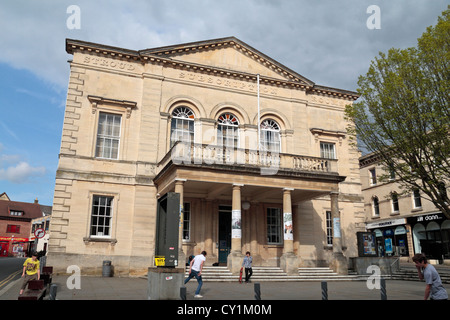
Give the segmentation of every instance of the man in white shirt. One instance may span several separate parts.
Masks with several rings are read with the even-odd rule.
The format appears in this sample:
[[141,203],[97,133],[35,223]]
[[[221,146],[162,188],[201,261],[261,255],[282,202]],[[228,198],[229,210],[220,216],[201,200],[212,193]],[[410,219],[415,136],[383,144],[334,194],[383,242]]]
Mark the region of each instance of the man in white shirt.
[[187,279],[185,280],[184,284],[185,284],[191,279],[194,277],[197,279],[198,285],[198,286],[195,292],[195,298],[200,298],[204,297],[200,295],[200,291],[203,283],[202,279],[201,274],[206,257],[207,254],[206,251],[202,251],[201,254],[194,257],[190,264],[189,275]]

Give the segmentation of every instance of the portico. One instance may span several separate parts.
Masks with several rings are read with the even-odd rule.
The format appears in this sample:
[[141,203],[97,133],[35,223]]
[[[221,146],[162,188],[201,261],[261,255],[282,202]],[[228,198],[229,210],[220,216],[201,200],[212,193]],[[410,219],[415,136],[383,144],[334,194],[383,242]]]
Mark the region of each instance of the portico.
[[[279,266],[289,274],[298,273],[298,268],[302,263],[302,254],[298,251],[301,228],[295,224],[296,216],[303,213],[295,208],[299,203],[319,197],[330,196],[330,205],[335,222],[333,228],[340,228],[337,192],[339,185],[345,178],[330,170],[329,164],[306,168],[286,168],[280,167],[270,175],[261,175],[261,168],[245,163],[224,165],[190,161],[181,162],[172,156],[176,154],[171,150],[159,164],[159,172],[154,180],[159,197],[170,191],[180,192],[182,208],[187,209],[189,217],[182,217],[180,225],[180,258],[197,254],[203,250],[208,251],[207,264],[219,263],[224,264],[235,274],[239,273],[243,257],[246,251],[250,251],[254,259],[254,265],[266,265]],[[336,239],[335,248],[337,258],[342,252],[342,244]],[[341,231],[336,229],[334,236],[339,237]],[[344,260],[344,268],[339,272],[346,273],[346,264]],[[267,219],[274,213],[273,223]],[[195,154],[186,150],[183,154]],[[287,157],[280,153],[279,158]],[[185,228],[184,223],[190,225]],[[245,152],[251,153],[252,149]]]

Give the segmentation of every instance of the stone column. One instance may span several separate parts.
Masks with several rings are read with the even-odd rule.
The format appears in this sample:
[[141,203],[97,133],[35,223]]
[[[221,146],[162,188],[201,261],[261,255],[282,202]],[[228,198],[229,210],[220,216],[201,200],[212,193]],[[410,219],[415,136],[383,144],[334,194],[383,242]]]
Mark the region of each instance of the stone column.
[[238,184],[233,184],[232,199],[232,228],[231,251],[227,259],[227,266],[230,271],[234,274],[239,274],[243,258],[242,249],[242,230],[241,207],[241,187],[244,185]]
[[293,224],[292,213],[291,192],[294,190],[286,187],[283,191],[283,225],[284,243],[283,254],[280,259],[280,267],[289,275],[297,275],[300,262],[300,260],[294,252],[293,239]]
[[184,205],[184,183],[187,181],[184,179],[176,179],[175,182],[175,192],[180,194],[180,212],[179,231],[178,252],[178,268],[185,268],[186,262],[186,256],[183,250],[183,221],[184,217],[183,213]]
[[333,256],[331,261],[330,266],[336,273],[344,275],[348,273],[348,265],[347,261],[342,252],[341,222],[340,215],[338,198],[339,194],[338,192],[330,192],[331,210],[331,215],[333,230]]

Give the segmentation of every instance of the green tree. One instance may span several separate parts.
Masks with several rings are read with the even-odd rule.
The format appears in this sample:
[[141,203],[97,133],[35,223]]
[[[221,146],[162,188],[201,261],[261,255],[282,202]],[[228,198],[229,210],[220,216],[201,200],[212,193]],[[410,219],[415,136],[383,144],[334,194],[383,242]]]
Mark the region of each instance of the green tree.
[[384,167],[389,171],[393,172],[406,193],[418,188],[430,201],[450,219],[449,199],[447,193],[450,182],[450,127],[449,88],[450,74],[449,70],[450,44],[450,5],[439,18],[437,24],[429,27],[418,40],[417,46],[405,49],[391,48],[387,54],[381,52],[371,63],[367,74],[358,78],[360,100],[352,105],[346,107],[346,115],[351,124],[348,128],[349,134],[368,152],[373,152],[378,154]]

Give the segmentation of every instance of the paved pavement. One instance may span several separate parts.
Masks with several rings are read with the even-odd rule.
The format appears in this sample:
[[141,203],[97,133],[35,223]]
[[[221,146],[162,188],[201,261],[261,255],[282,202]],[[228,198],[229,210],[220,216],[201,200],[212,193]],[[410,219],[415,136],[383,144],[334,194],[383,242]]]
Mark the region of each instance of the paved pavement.
[[[53,284],[57,284],[57,300],[148,300],[147,289],[148,282],[146,278],[130,277],[104,277],[82,276],[80,282],[80,289],[69,289],[67,285],[68,276],[62,275],[53,276]],[[321,282],[260,282],[262,300],[322,300]],[[187,300],[254,300],[254,284],[244,284],[225,282],[204,282],[201,294],[205,297],[201,299],[194,299],[194,292],[198,283],[193,279],[186,285],[187,291]],[[331,281],[327,283],[329,300],[381,300],[381,294],[380,290],[368,288],[366,281]],[[386,292],[388,300],[422,300],[425,288],[424,282],[414,281],[386,280]],[[18,279],[0,290],[0,300],[16,300],[20,287],[22,279]],[[449,285],[444,285],[449,293]]]

